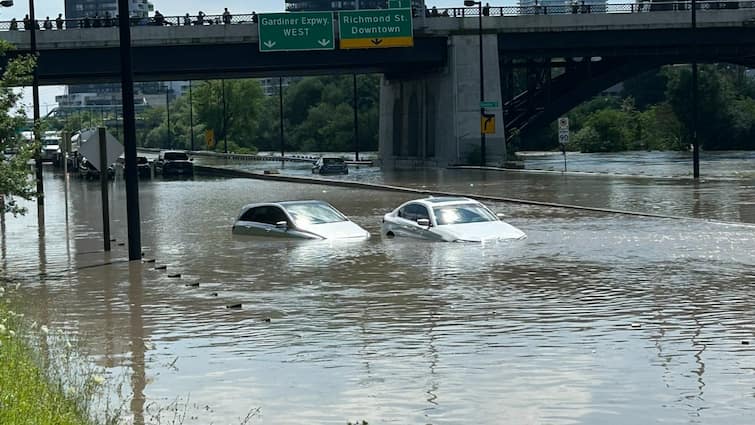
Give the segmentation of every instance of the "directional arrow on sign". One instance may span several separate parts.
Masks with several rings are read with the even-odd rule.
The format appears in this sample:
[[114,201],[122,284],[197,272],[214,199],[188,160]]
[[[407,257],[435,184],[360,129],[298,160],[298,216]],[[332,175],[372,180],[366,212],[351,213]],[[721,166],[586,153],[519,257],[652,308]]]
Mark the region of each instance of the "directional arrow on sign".
[[326,39],[322,39],[318,41],[318,45],[319,44],[323,47],[324,47],[330,44],[330,40]]
[[374,45],[378,45],[382,43],[383,40],[381,39],[372,39],[371,41]]
[[277,43],[270,40],[263,43],[267,48],[271,48],[275,46],[276,44]]

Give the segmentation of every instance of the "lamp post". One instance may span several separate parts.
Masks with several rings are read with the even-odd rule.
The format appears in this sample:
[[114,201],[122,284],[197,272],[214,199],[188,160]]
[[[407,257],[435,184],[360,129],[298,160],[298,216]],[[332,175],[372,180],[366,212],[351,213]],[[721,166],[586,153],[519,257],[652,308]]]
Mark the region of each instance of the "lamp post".
[[[44,204],[43,168],[42,163],[41,150],[37,149],[35,153],[35,166],[37,197],[38,223],[40,229],[44,228],[45,221]],[[39,128],[40,114],[39,93],[37,69],[36,66],[32,73],[33,122],[34,122],[32,132],[35,144],[40,142]],[[30,40],[30,52],[32,56],[37,57],[36,28],[36,20],[33,0],[29,0]],[[10,7],[14,5],[13,0],[1,0],[0,6],[5,7]]]
[[193,121],[193,110],[192,87],[192,82],[190,79],[189,84],[189,101],[190,117],[189,115],[190,121],[191,146],[192,153],[195,149],[195,141]]
[[692,132],[693,164],[693,178],[698,180],[700,176],[699,163],[699,144],[697,134],[698,108],[698,74],[696,28],[697,26],[696,7],[696,0],[691,0],[691,22],[693,42],[693,57],[691,82],[692,88]]
[[125,172],[128,242],[129,260],[133,261],[142,259],[141,250],[140,218],[138,188],[138,180],[136,158],[136,134],[134,96],[133,71],[131,45],[130,19],[129,0],[118,0],[119,23],[121,72],[121,85],[123,116],[123,133],[125,156]]
[[[479,60],[480,101],[480,120],[484,116],[485,110],[483,106],[484,98],[484,67],[483,46],[482,23],[482,1],[464,0],[464,5],[468,7],[478,5],[478,26]],[[480,161],[483,167],[486,163],[486,136],[481,125],[480,132],[480,152],[481,156]]]

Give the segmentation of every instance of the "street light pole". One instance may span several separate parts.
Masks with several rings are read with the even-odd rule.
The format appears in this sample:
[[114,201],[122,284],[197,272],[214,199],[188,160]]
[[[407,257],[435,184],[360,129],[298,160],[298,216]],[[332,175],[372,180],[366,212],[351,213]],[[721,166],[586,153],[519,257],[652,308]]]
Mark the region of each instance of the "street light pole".
[[190,123],[191,145],[191,151],[193,152],[195,148],[194,142],[195,142],[194,130],[193,121],[193,111],[192,88],[192,82],[190,79],[189,84],[189,99],[190,107],[189,105],[190,111]]
[[[480,91],[480,117],[478,121],[485,115],[485,109],[483,105],[485,95],[484,82],[484,67],[483,44],[482,21],[482,1],[465,0],[464,5],[468,7],[476,5],[478,6],[478,33],[479,55],[479,69]],[[480,127],[480,161],[482,166],[486,166],[486,135],[481,125]]]
[[698,74],[696,29],[697,25],[696,18],[696,0],[691,0],[691,20],[693,43],[692,83],[692,125],[693,171],[693,179],[699,179],[700,175],[699,152],[699,143],[697,135],[698,107]]
[[[44,200],[43,167],[41,153],[41,149],[37,149],[35,153],[35,163],[37,198],[38,221],[38,225],[41,230],[45,225]],[[41,138],[39,132],[40,119],[39,88],[37,67],[35,67],[32,74],[33,119],[33,135],[35,144],[40,143]],[[37,58],[36,23],[34,4],[34,0],[29,0],[30,36],[30,50],[33,57]]]
[[128,248],[130,261],[141,260],[141,245],[137,166],[136,161],[136,136],[133,73],[130,22],[129,0],[118,0],[121,71],[121,82],[123,117],[123,132],[125,159],[126,202],[127,210]]

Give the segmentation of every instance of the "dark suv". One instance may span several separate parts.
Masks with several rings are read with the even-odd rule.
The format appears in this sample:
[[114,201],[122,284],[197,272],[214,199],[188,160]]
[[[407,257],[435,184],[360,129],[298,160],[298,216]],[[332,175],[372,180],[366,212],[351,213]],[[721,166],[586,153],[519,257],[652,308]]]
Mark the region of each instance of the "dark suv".
[[193,165],[188,155],[185,151],[161,151],[155,163],[155,174],[161,174],[164,176],[193,176]]
[[320,157],[317,161],[313,166],[312,173],[324,175],[329,174],[348,174],[348,166],[344,160],[345,159],[334,157]]

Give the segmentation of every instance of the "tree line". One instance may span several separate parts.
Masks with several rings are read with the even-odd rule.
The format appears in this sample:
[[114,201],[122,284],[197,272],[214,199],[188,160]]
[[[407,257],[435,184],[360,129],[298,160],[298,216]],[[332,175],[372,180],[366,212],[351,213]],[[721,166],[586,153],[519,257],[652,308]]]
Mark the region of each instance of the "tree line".
[[[259,150],[278,151],[282,146],[285,151],[352,151],[354,147],[354,100],[353,79],[351,75],[338,76],[308,77],[292,81],[283,91],[283,147],[280,134],[280,99],[278,95],[265,96],[259,81],[250,79],[201,81],[193,82],[191,98],[186,94],[171,101],[168,107],[149,108],[137,113],[137,146],[166,149],[191,149],[193,127],[194,147],[198,150],[228,151],[238,153],[253,153]],[[380,77],[376,75],[358,75],[356,98],[359,135],[358,148],[363,151],[376,151],[378,144],[379,89]],[[77,113],[49,124],[53,127],[73,131],[86,127],[103,124],[117,132],[120,125],[114,112],[100,111]],[[209,146],[205,143],[205,135],[208,130],[212,131],[215,143]]]
[[[567,114],[570,122],[571,138],[567,149],[585,152],[612,152],[630,150],[685,150],[692,144],[693,114],[691,65],[676,65],[661,68],[636,77],[625,82],[619,96],[599,96],[575,108]],[[723,64],[699,66],[697,135],[701,148],[708,150],[755,150],[755,80],[747,75],[743,67]],[[558,149],[557,127],[555,123],[529,137],[514,141],[518,150]]]

